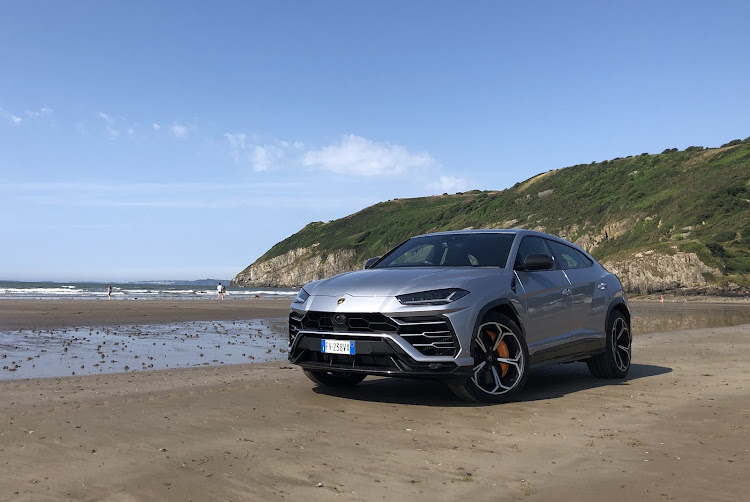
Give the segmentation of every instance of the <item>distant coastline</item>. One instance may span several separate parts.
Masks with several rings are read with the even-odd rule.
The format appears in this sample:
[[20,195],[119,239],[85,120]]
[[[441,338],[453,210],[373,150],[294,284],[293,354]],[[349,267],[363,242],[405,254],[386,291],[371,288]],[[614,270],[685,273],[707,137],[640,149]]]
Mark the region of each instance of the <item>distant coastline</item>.
[[99,299],[107,300],[107,288],[112,285],[112,300],[191,300],[212,298],[216,296],[216,286],[220,282],[227,287],[227,299],[248,298],[274,298],[293,297],[297,292],[297,288],[243,287],[231,287],[228,280],[207,280],[195,281],[145,281],[122,283],[86,282],[48,282],[0,281],[0,299],[35,299],[39,300],[72,299],[88,300]]

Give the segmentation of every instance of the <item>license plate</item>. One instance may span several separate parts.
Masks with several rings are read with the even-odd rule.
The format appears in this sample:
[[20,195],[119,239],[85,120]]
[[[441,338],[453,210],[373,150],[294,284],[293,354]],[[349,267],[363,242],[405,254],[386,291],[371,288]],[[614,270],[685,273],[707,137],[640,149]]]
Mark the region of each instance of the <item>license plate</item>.
[[355,342],[353,341],[332,340],[322,339],[321,342],[321,352],[326,353],[336,354],[355,355]]

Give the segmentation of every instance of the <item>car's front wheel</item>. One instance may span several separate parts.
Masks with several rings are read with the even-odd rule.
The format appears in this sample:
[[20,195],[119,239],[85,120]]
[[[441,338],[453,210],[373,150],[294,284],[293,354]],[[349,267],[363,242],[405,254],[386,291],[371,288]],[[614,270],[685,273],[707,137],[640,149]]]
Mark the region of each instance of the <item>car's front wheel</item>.
[[353,373],[304,370],[304,374],[312,381],[318,385],[332,387],[340,387],[353,386],[361,382],[366,376],[363,374]]
[[595,377],[615,379],[623,378],[627,375],[631,364],[631,353],[632,337],[629,324],[625,316],[620,312],[616,310],[611,313],[606,326],[606,351],[596,355],[587,360],[588,368]]
[[493,403],[504,402],[513,398],[522,388],[526,380],[528,372],[528,348],[520,328],[507,316],[495,313],[487,315],[478,329],[473,342],[474,364],[471,376],[462,381],[448,384],[454,394],[467,401]]

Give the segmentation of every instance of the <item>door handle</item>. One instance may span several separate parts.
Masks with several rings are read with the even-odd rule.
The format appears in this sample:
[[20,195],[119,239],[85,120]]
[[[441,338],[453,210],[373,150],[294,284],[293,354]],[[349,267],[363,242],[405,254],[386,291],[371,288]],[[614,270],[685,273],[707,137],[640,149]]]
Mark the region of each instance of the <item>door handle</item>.
[[572,290],[569,288],[565,288],[567,289],[563,289],[561,293],[566,296],[568,296],[572,294]]

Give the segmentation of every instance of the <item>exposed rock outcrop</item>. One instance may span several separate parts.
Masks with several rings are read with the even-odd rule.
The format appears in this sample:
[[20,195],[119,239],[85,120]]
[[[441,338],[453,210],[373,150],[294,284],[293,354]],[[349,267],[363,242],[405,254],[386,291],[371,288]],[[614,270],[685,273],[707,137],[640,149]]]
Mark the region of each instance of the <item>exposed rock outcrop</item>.
[[651,250],[636,253],[624,259],[602,262],[604,266],[619,277],[626,291],[646,294],[650,292],[681,288],[695,289],[705,287],[707,282],[703,274],[710,274],[717,277],[722,275],[720,270],[705,265],[695,253],[676,252],[672,254],[661,253]]
[[266,261],[255,263],[239,274],[231,281],[231,285],[236,286],[293,287],[301,286],[311,281],[335,275],[344,272],[360,268],[362,264],[354,261],[355,254],[354,250],[343,250],[329,253],[325,255],[318,253],[316,245],[309,248],[298,248]]

